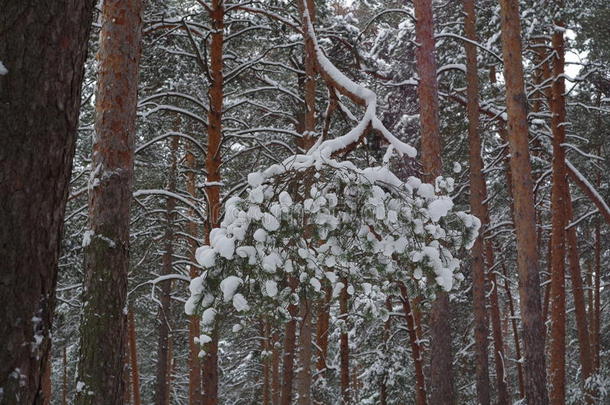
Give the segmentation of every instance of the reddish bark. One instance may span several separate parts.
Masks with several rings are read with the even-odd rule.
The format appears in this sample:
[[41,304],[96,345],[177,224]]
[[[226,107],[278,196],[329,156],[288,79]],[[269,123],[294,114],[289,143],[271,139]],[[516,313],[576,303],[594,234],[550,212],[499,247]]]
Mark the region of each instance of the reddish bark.
[[135,129],[139,72],[142,0],[106,0],[103,5],[100,37],[98,85],[97,83],[95,134],[92,156],[92,171],[89,190],[89,234],[90,242],[85,248],[84,310],[81,326],[81,338],[79,368],[78,376],[84,387],[77,396],[76,404],[83,405],[121,403],[124,391],[122,374],[125,349],[125,316],[123,312],[126,305],[129,262],[130,210],[132,195]]
[[[414,0],[416,40],[418,44],[416,55],[419,79],[418,88],[421,130],[421,157],[423,169],[423,181],[434,184],[436,178],[441,174],[442,166],[441,160],[442,154],[441,140],[439,129],[439,117],[437,71],[435,52],[434,27],[431,0]],[[449,325],[449,318],[450,310],[447,292],[439,292],[436,299],[433,303],[430,319],[431,345],[435,348],[430,355],[431,386],[436,388],[430,392],[430,399],[432,403],[454,404],[456,400],[453,379],[453,358],[451,346],[451,329]]]
[[[481,144],[479,116],[479,88],[476,46],[472,43],[465,42],[467,66],[467,97],[468,101],[467,110],[468,120],[470,175],[470,204],[472,214],[484,221],[488,217],[486,208],[483,203],[486,197],[486,187],[483,172],[483,163],[481,155]],[[472,251],[473,296],[476,378],[477,397],[479,405],[490,405],[490,385],[488,359],[488,323],[486,307],[486,287],[483,234],[481,231],[474,244]],[[473,42],[477,42],[475,0],[464,0],[465,24],[465,36]]]
[[[195,315],[189,317],[189,339],[188,343],[189,347],[188,363],[189,373],[189,405],[197,405],[201,403],[202,396],[201,391],[201,363],[198,355],[200,350],[198,344],[195,343],[195,338],[200,336],[200,331],[199,316]],[[186,190],[189,196],[193,198],[197,198],[196,181],[196,172],[197,164],[195,155],[192,152],[190,144],[187,144],[186,157],[186,162],[188,169],[186,176]],[[196,214],[192,207],[189,211],[190,220],[187,225],[187,231],[190,237],[188,241],[189,245],[189,259],[191,263],[195,263],[195,253],[198,246],[198,225],[194,218]],[[189,265],[189,276],[191,279],[199,276],[197,266]]]
[[[292,398],[292,391],[294,376],[294,363],[296,340],[296,318],[298,311],[298,306],[291,303],[288,307],[288,311],[291,317],[285,328],[284,349],[283,358],[282,381],[280,399],[280,405],[290,405]],[[293,292],[298,288],[298,280],[293,277],[289,277],[288,283]]]
[[[207,177],[207,182],[215,184],[206,188],[208,207],[208,223],[206,235],[206,241],[209,245],[209,233],[213,228],[217,228],[219,224],[221,205],[219,183],[221,179],[220,170],[222,159],[221,147],[223,138],[222,131],[222,115],[224,92],[223,59],[224,29],[224,0],[212,0],[209,10],[212,28],[210,51],[210,74],[212,82],[208,94],[209,101],[208,124],[208,140],[206,161]],[[216,405],[218,401],[218,331],[215,326],[211,336],[212,340],[204,347],[205,354],[203,360],[202,380],[203,390],[203,405]]]
[[516,362],[518,380],[520,399],[525,398],[525,385],[524,376],[521,347],[514,303],[510,286],[507,279],[508,275],[504,264],[502,264],[504,279],[504,286],[507,297],[513,335],[515,348],[515,358],[520,361]]
[[271,405],[271,358],[269,355],[271,351],[271,345],[270,326],[268,320],[263,320],[262,337],[263,337],[262,344],[262,350],[264,354],[263,363],[263,377],[262,400],[262,405]]
[[[549,379],[550,386],[549,399],[551,404],[559,405],[565,403],[565,355],[566,313],[565,290],[565,230],[567,223],[566,217],[568,190],[565,165],[565,154],[562,145],[565,141],[565,127],[566,113],[565,109],[564,54],[563,32],[555,31],[552,38],[553,48],[556,55],[553,64],[553,73],[554,77],[551,93],[550,107],[552,115],[551,126],[553,136],[552,143],[553,147],[551,205],[552,213],[551,260],[550,312],[551,322]],[[555,24],[563,25],[556,20]]]
[[401,292],[401,301],[405,315],[409,335],[409,339],[411,347],[411,355],[414,363],[415,373],[415,388],[416,394],[415,401],[416,405],[426,405],[427,401],[426,396],[425,380],[424,376],[423,367],[422,349],[419,338],[420,336],[416,323],[416,318],[413,309],[409,300],[407,288],[403,283],[399,283],[399,287]]
[[279,405],[280,401],[281,384],[280,375],[280,357],[279,342],[280,338],[278,333],[274,332],[272,336],[272,351],[272,389],[271,387],[272,395],[272,405]]
[[311,387],[312,377],[311,373],[312,353],[312,329],[311,308],[307,299],[302,299],[300,304],[301,308],[301,318],[299,338],[300,340],[299,357],[300,363],[300,369],[298,379],[298,405],[311,405]]
[[318,311],[316,338],[316,344],[319,349],[319,353],[316,368],[318,372],[318,377],[322,378],[322,371],[326,369],[326,360],[328,348],[328,337],[330,314],[330,305],[332,298],[332,288],[328,285],[324,286],[325,294],[324,300]]
[[600,330],[601,322],[601,290],[600,286],[601,282],[601,234],[600,223],[597,222],[595,230],[595,284],[594,289],[595,293],[594,322],[594,331],[593,335],[594,349],[594,355],[595,371],[599,370],[600,366],[601,340],[601,328]]
[[[43,404],[42,385],[43,373],[49,357],[57,275],[57,267],[77,131],[81,88],[94,0],[56,0],[41,4],[22,1],[4,1],[0,6],[0,57],[8,72],[0,77],[0,222],[0,256],[2,262],[0,276],[0,339],[2,346],[0,353],[0,387],[3,393],[2,404]],[[40,339],[40,344],[29,344]]]
[[536,224],[531,165],[529,158],[527,110],[522,61],[519,4],[518,0],[500,0],[501,12],[501,32],[503,48],[504,76],[506,84],[507,124],[512,180],[515,228],[517,240],[517,262],[519,274],[519,287],[525,358],[525,386],[527,404],[545,405],[549,403],[546,387],[546,374],[540,286],[538,264],[538,253],[536,247]]
[[132,309],[128,313],[129,346],[131,369],[131,378],[133,398],[133,405],[141,405],[140,385],[139,370],[137,356],[136,334],[135,325],[135,321]]

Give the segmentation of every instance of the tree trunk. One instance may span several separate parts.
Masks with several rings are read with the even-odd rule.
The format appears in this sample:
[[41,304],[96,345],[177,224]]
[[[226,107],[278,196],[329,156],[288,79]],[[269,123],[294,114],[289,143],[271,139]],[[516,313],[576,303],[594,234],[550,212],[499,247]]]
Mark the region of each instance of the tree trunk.
[[[222,131],[222,115],[224,92],[223,59],[224,31],[224,0],[212,0],[209,12],[212,23],[212,29],[210,51],[210,73],[212,82],[208,94],[209,102],[208,125],[208,141],[206,161],[207,177],[207,182],[215,184],[206,188],[208,205],[208,216],[209,222],[206,234],[206,241],[209,245],[209,232],[213,229],[218,227],[219,223],[221,206],[219,181],[221,181],[220,170],[222,159],[221,147],[223,138]],[[217,405],[218,398],[218,328],[213,325],[212,341],[205,345],[204,351],[202,380],[203,388],[203,405]]]
[[301,308],[301,322],[299,338],[300,338],[300,346],[299,355],[300,359],[299,386],[298,394],[299,392],[298,405],[311,405],[311,385],[312,379],[311,370],[312,348],[312,331],[311,308],[309,301],[305,299],[302,299],[300,304]]
[[325,291],[325,295],[324,300],[319,309],[316,325],[316,344],[319,349],[319,353],[316,368],[318,372],[318,378],[323,378],[323,372],[326,368],[326,360],[328,349],[328,338],[330,315],[330,305],[332,298],[332,288],[329,284],[324,287]]
[[506,293],[509,307],[509,311],[515,347],[515,355],[517,371],[520,399],[525,398],[525,385],[524,376],[521,347],[514,303],[510,286],[508,282],[506,269],[503,263],[502,265],[504,278],[504,286]]
[[[282,380],[280,400],[280,405],[290,405],[292,398],[292,391],[294,375],[294,363],[296,340],[296,318],[298,311],[298,306],[291,303],[288,307],[288,311],[291,317],[285,327],[284,349],[283,358]],[[298,285],[298,280],[293,277],[290,277],[288,283],[294,294],[296,290]]]
[[272,341],[273,348],[272,357],[272,405],[279,405],[280,403],[281,384],[280,375],[280,365],[279,334],[274,331]]
[[136,336],[135,323],[134,315],[132,309],[128,313],[129,344],[130,357],[131,367],[131,377],[133,397],[133,405],[141,405],[140,384],[139,369],[138,365],[137,352]]
[[[418,88],[421,129],[421,155],[424,181],[433,184],[442,171],[441,155],[442,149],[439,128],[439,117],[437,71],[435,56],[434,26],[431,0],[414,0],[416,40],[418,44],[416,55],[419,78],[419,84]],[[436,388],[430,392],[430,401],[434,404],[455,404],[455,398],[452,365],[451,330],[449,323],[450,308],[448,294],[444,291],[438,293],[436,298],[432,305],[430,320],[431,338],[431,346],[435,348],[430,355],[431,386]]]
[[[594,344],[594,356],[595,372],[599,371],[600,367],[601,341],[601,290],[600,286],[601,282],[601,230],[600,221],[598,220],[595,226],[595,282],[594,293],[595,291],[594,326],[593,340]],[[599,182],[599,176],[598,178],[598,184]]]
[[501,10],[501,32],[503,48],[504,74],[506,85],[506,94],[508,134],[514,205],[514,218],[517,241],[517,260],[519,275],[519,289],[525,353],[525,387],[527,404],[545,405],[549,403],[546,387],[546,375],[541,300],[538,264],[538,254],[536,246],[535,212],[531,171],[531,164],[529,159],[527,113],[521,50],[521,36],[519,6],[518,0],[500,0]]
[[[468,121],[470,168],[470,203],[472,214],[479,218],[483,222],[488,216],[483,202],[486,197],[486,187],[483,172],[483,163],[481,155],[481,143],[479,117],[479,88],[476,46],[472,43],[465,42],[467,66],[467,95],[468,103],[467,107]],[[472,250],[473,298],[476,377],[477,398],[480,405],[490,405],[490,385],[488,359],[488,323],[486,305],[486,286],[483,233],[481,231],[475,242]],[[477,42],[475,0],[464,0],[465,23],[465,35],[467,39]]]
[[[199,316],[195,315],[189,317],[189,338],[188,342],[189,350],[188,360],[189,382],[189,405],[199,405],[202,399],[201,392],[201,365],[199,357],[199,346],[195,342],[195,338],[200,337],[200,331]],[[196,214],[192,207],[189,211],[189,220],[187,224],[187,230],[189,237],[188,243],[189,245],[189,275],[191,279],[199,276],[198,268],[195,265],[195,253],[198,246],[198,225],[195,219]],[[196,174],[197,164],[195,155],[193,154],[191,145],[187,142],[186,151],[186,162],[188,169],[186,176],[186,190],[189,196],[194,199],[197,198],[196,181]]]
[[262,351],[264,352],[263,363],[263,378],[262,401],[262,405],[271,405],[271,359],[270,355],[272,342],[271,344],[270,326],[269,322],[266,318],[263,322],[263,338]]
[[[160,306],[158,315],[159,327],[155,392],[155,401],[156,405],[167,405],[169,402],[170,388],[169,381],[169,344],[171,325],[170,326],[171,314],[171,290],[172,284],[171,280],[165,280],[160,282]],[[175,219],[175,215],[176,199],[167,197],[166,202],[166,226],[164,238],[165,248],[162,259],[162,275],[165,276],[173,273],[173,241],[174,237],[173,226]],[[170,166],[168,174],[168,191],[174,193],[176,189],[177,167],[178,137],[172,137],[170,144]]]
[[420,337],[418,329],[416,325],[416,319],[413,312],[413,309],[409,300],[407,288],[402,282],[399,286],[401,293],[401,300],[407,324],[411,349],[411,353],[414,364],[415,372],[415,392],[416,390],[415,401],[416,405],[426,405],[427,401],[426,396],[425,380],[424,376],[423,367],[422,350],[419,338]]
[[84,312],[81,327],[81,343],[79,365],[79,379],[84,385],[75,402],[80,405],[109,404],[121,403],[123,392],[122,366],[123,368],[125,317],[123,311],[126,305],[129,258],[129,213],[132,194],[135,128],[139,71],[142,0],[106,0],[103,5],[102,28],[100,33],[99,70],[96,103],[95,137],[92,156],[92,170],[89,192],[89,229],[87,235],[91,241],[85,248]]
[[342,404],[346,405],[350,404],[350,384],[349,361],[349,348],[348,323],[347,325],[348,317],[348,299],[349,299],[347,290],[348,286],[348,282],[347,278],[343,278],[342,283],[344,284],[340,294],[340,313],[338,318],[344,322],[340,337],[340,381]]
[[[391,328],[391,314],[393,307],[392,301],[392,297],[388,296],[385,303],[388,314],[388,318],[385,322],[384,327],[383,337],[385,348],[384,346],[384,351],[387,355],[389,352],[389,343]],[[388,375],[387,371],[384,371],[381,378],[380,385],[380,405],[388,405],[388,388],[386,383]]]
[[57,0],[35,5],[28,2],[4,0],[0,2],[0,57],[8,72],[0,77],[0,191],[0,253],[3,262],[0,277],[0,338],[2,349],[0,356],[0,401],[4,404],[40,404],[44,402],[42,387],[43,370],[48,360],[50,348],[50,334],[54,309],[58,259],[78,122],[81,87],[94,0],[68,1]]
[[[553,150],[551,204],[552,215],[551,256],[550,318],[551,320],[549,381],[550,385],[549,399],[551,404],[560,405],[565,404],[565,355],[566,313],[565,290],[565,229],[567,224],[566,213],[567,205],[566,200],[569,194],[566,176],[565,155],[562,145],[565,141],[565,127],[564,123],[566,119],[565,100],[564,64],[564,49],[563,32],[555,31],[552,37],[552,44],[556,56],[553,61],[553,76],[550,105],[552,115],[551,126],[553,136],[552,143]],[[562,25],[560,21],[555,21],[555,25]]]

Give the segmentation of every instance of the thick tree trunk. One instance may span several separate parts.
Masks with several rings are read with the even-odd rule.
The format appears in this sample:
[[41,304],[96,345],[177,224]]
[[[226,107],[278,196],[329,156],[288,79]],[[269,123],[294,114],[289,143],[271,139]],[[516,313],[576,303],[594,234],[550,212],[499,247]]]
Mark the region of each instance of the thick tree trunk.
[[350,363],[348,327],[348,301],[349,297],[347,292],[348,284],[347,278],[342,278],[343,287],[339,299],[340,312],[338,319],[343,321],[343,327],[340,336],[340,384],[342,404],[346,405],[350,404],[350,380],[349,363]]
[[408,331],[411,350],[411,355],[413,360],[415,371],[415,405],[427,405],[425,381],[423,367],[422,348],[420,344],[419,333],[416,323],[416,318],[413,309],[409,300],[407,288],[403,283],[399,283],[399,287],[401,292],[401,301],[405,315]]
[[[209,102],[208,125],[208,143],[206,160],[207,182],[215,184],[206,188],[208,205],[208,216],[209,222],[206,234],[206,241],[209,245],[209,233],[213,228],[217,228],[219,224],[221,206],[219,181],[221,181],[220,170],[222,159],[221,147],[223,138],[222,131],[222,113],[224,93],[223,58],[224,32],[224,0],[212,0],[209,13],[212,21],[212,29],[210,51],[210,73],[212,82],[208,94]],[[205,354],[203,361],[202,383],[203,387],[203,405],[216,405],[218,400],[218,329],[215,325],[211,335],[212,341],[205,345]]]
[[[170,362],[169,355],[169,344],[171,325],[171,290],[172,284],[171,280],[165,280],[160,282],[160,300],[161,305],[159,309],[158,316],[159,325],[158,329],[159,333],[158,340],[156,377],[154,398],[156,405],[168,405],[170,392],[169,375]],[[166,203],[166,226],[164,238],[165,249],[162,259],[162,275],[165,276],[173,273],[173,242],[174,238],[173,223],[175,220],[175,214],[176,200],[173,198],[167,198]],[[170,142],[170,167],[168,173],[168,191],[172,192],[176,192],[177,167],[178,137],[173,137]]]
[[[439,128],[439,117],[437,71],[435,56],[434,26],[431,0],[414,0],[416,39],[419,45],[416,54],[419,79],[418,89],[421,127],[421,151],[423,170],[423,180],[433,184],[442,171],[441,157],[442,149]],[[430,393],[430,402],[434,404],[454,404],[456,399],[454,389],[452,365],[451,330],[449,323],[450,311],[448,293],[444,292],[439,292],[436,299],[433,303],[430,317],[431,345],[434,349],[430,353],[431,386],[435,388]]]
[[[550,316],[551,321],[549,381],[550,385],[549,399],[551,404],[560,405],[565,404],[565,355],[566,313],[565,290],[565,230],[567,223],[566,212],[569,193],[566,176],[565,153],[562,145],[566,139],[565,128],[566,114],[565,105],[564,52],[563,32],[555,31],[552,37],[552,44],[556,56],[553,60],[553,79],[551,91],[550,107],[552,115],[551,126],[553,136],[552,143],[553,150],[551,204],[552,216],[551,259]],[[556,20],[555,24],[562,24]]]
[[536,223],[530,160],[529,161],[527,110],[522,61],[519,4],[517,0],[500,0],[501,10],[501,32],[503,48],[504,74],[506,85],[506,99],[508,118],[508,135],[514,206],[514,218],[517,241],[517,260],[519,275],[519,289],[525,353],[525,383],[526,399],[528,404],[545,405],[549,403],[546,387],[546,375],[541,300],[538,264],[538,254],[536,246]]
[[94,0],[58,0],[45,2],[44,6],[22,1],[0,0],[0,57],[8,72],[0,77],[0,191],[0,253],[3,262],[0,277],[0,338],[2,345],[0,356],[0,399],[3,404],[40,404],[44,402],[42,387],[43,370],[48,360],[57,275],[57,269],[65,206],[68,194],[80,102],[80,92]]
[[81,342],[78,380],[84,384],[75,402],[80,405],[120,404],[123,393],[122,367],[123,367],[125,319],[123,311],[126,305],[129,258],[129,213],[132,193],[135,127],[139,71],[142,0],[106,0],[103,5],[102,28],[100,33],[99,70],[96,103],[95,137],[92,156],[92,171],[89,193],[89,228],[87,232],[90,242],[85,248],[85,258],[84,311],[81,326]]
[[[188,361],[189,383],[189,405],[199,405],[201,402],[201,363],[198,355],[200,350],[199,345],[195,343],[195,338],[200,336],[200,331],[199,316],[195,315],[189,317],[189,339],[188,343],[189,349]],[[189,247],[189,260],[192,264],[189,267],[189,275],[191,279],[198,276],[198,269],[195,265],[195,253],[198,246],[198,225],[195,219],[196,214],[194,210],[190,208],[189,213],[190,218],[187,224],[187,230],[189,237],[188,243]],[[189,196],[194,199],[197,198],[196,181],[196,174],[197,164],[195,155],[193,154],[191,145],[187,143],[186,150],[186,162],[188,169],[186,176],[186,190]]]
[[[479,88],[476,46],[472,43],[465,42],[467,66],[467,95],[468,103],[467,108],[468,120],[470,175],[470,200],[471,212],[483,222],[488,218],[487,211],[483,203],[486,196],[486,187],[483,172],[483,163],[481,155],[481,142],[479,118]],[[490,385],[488,359],[488,323],[486,305],[486,288],[483,231],[477,238],[472,250],[473,298],[476,377],[477,398],[480,405],[490,405]],[[464,0],[465,23],[465,35],[470,41],[477,42],[475,0]]]
[[136,332],[134,315],[132,310],[129,310],[128,315],[129,344],[129,348],[131,368],[131,378],[133,398],[133,405],[141,405],[140,383],[139,370],[137,355]]

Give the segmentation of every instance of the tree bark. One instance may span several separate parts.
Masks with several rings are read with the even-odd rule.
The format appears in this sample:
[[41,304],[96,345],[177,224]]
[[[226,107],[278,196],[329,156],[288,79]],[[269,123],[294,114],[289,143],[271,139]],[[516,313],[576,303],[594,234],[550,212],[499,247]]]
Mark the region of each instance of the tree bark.
[[135,322],[134,315],[131,309],[128,313],[129,344],[130,359],[131,367],[131,378],[133,397],[133,405],[141,405],[140,382],[138,362],[137,355],[136,332],[135,327]]
[[270,354],[272,342],[271,344],[270,326],[269,322],[266,318],[263,322],[262,334],[263,336],[262,346],[262,350],[264,354],[263,361],[263,372],[262,405],[271,405],[271,367],[272,367]]
[[93,7],[95,2],[91,0],[69,1],[56,0],[47,2],[42,6],[23,1],[1,0],[0,5],[0,56],[9,73],[0,76],[0,191],[0,254],[3,263],[0,278],[0,338],[2,349],[0,356],[0,401],[4,404],[40,404],[44,402],[42,387],[43,370],[48,360],[57,275],[57,266],[77,130],[81,88]]
[[549,403],[546,387],[546,375],[540,287],[539,283],[538,254],[536,247],[536,224],[530,159],[529,161],[527,111],[522,61],[519,4],[518,0],[500,0],[501,12],[501,34],[503,47],[504,75],[506,86],[506,98],[508,121],[508,137],[510,152],[510,165],[512,173],[512,184],[514,204],[514,218],[517,241],[517,260],[519,275],[519,289],[525,353],[525,387],[527,404],[545,405]]
[[301,322],[299,338],[300,340],[300,348],[299,352],[300,362],[298,400],[298,405],[309,405],[312,403],[311,398],[311,386],[312,378],[311,371],[312,349],[312,330],[311,307],[309,301],[305,299],[302,299],[300,304],[301,308]]
[[[551,202],[552,218],[551,255],[550,318],[551,322],[549,382],[550,386],[549,399],[551,404],[558,405],[565,403],[565,355],[566,313],[565,290],[565,236],[567,204],[566,200],[569,194],[566,176],[565,155],[562,144],[566,141],[565,127],[566,113],[565,107],[564,57],[565,52],[564,47],[563,32],[554,31],[552,38],[552,44],[556,56],[553,61],[553,82],[550,94],[550,105],[552,116],[551,120],[553,157],[552,164],[552,179]],[[563,23],[555,20],[555,25]]]
[[[200,331],[199,316],[195,315],[189,317],[189,339],[188,343],[189,349],[188,360],[189,382],[189,405],[199,405],[202,399],[201,392],[201,365],[199,357],[199,346],[195,342],[195,338],[200,336]],[[187,231],[189,235],[189,260],[191,264],[189,266],[189,275],[192,280],[199,275],[198,269],[195,265],[195,253],[198,246],[198,225],[195,219],[196,214],[192,207],[189,211],[189,220],[187,224]],[[191,145],[187,143],[186,150],[186,162],[188,169],[186,176],[186,190],[189,196],[194,199],[197,198],[196,181],[196,174],[197,164],[195,155],[193,154]]]
[[[223,57],[224,33],[224,0],[212,0],[209,10],[212,26],[210,53],[210,73],[212,82],[208,94],[209,101],[208,124],[208,143],[206,160],[207,182],[214,184],[206,188],[208,205],[208,216],[209,222],[206,234],[206,241],[209,245],[209,231],[219,226],[220,213],[221,207],[219,183],[221,179],[220,170],[222,159],[221,147],[223,138],[222,129],[222,115],[224,92]],[[204,351],[202,379],[203,389],[203,405],[217,405],[218,398],[218,328],[213,325],[212,341],[205,345]]]
[[[292,400],[292,393],[294,374],[294,363],[296,340],[296,318],[298,311],[298,306],[292,303],[287,307],[291,318],[286,325],[285,330],[283,359],[282,380],[280,399],[280,405],[290,405]],[[293,293],[295,292],[298,285],[298,280],[293,277],[290,277],[288,283]]]
[[403,283],[399,283],[399,286],[401,294],[401,301],[407,324],[408,331],[411,350],[411,355],[414,363],[415,373],[415,401],[416,405],[427,405],[425,381],[423,367],[422,349],[419,338],[420,337],[418,329],[416,326],[416,320],[413,309],[409,300],[407,288]]
[[280,365],[279,334],[275,331],[272,336],[272,386],[271,391],[272,397],[272,405],[279,405],[280,403],[281,384],[280,375]]
[[98,88],[96,100],[95,137],[92,156],[92,172],[89,188],[89,228],[87,235],[91,241],[85,248],[84,312],[81,327],[81,343],[79,365],[79,379],[84,385],[76,400],[79,405],[119,404],[123,394],[122,372],[124,351],[125,314],[129,260],[129,212],[132,195],[135,127],[139,71],[142,0],[106,0],[103,5],[102,26],[100,36]]
[[324,286],[325,294],[324,300],[319,309],[316,325],[316,344],[319,349],[318,358],[316,368],[318,372],[318,378],[323,378],[323,372],[326,368],[326,361],[328,349],[328,338],[330,315],[330,305],[332,298],[332,289],[330,285]]
[[[418,90],[421,128],[421,156],[423,168],[423,180],[434,185],[436,177],[441,175],[442,167],[441,157],[442,150],[439,126],[438,88],[437,79],[437,66],[435,58],[435,48],[433,14],[431,0],[414,0],[416,38],[418,43],[416,55],[419,78]],[[452,366],[451,329],[449,325],[449,317],[450,311],[448,294],[443,291],[437,293],[437,298],[433,301],[430,319],[431,339],[431,346],[435,348],[430,354],[431,386],[436,388],[430,392],[430,402],[434,404],[455,404],[455,396]]]
[[[160,282],[160,300],[161,305],[158,312],[159,330],[157,354],[157,366],[156,373],[155,392],[154,396],[156,405],[169,405],[170,388],[169,379],[170,363],[169,344],[171,325],[171,290],[172,284],[171,280],[165,280]],[[173,242],[174,238],[173,223],[175,220],[175,214],[176,200],[173,198],[166,198],[166,225],[164,237],[164,242],[165,248],[162,259],[162,275],[165,276],[173,273]],[[176,192],[177,167],[178,137],[172,137],[170,143],[170,167],[168,173],[168,191],[172,192]]]
[[[465,42],[467,66],[467,104],[470,168],[470,203],[472,214],[479,218],[483,223],[488,216],[486,208],[483,203],[486,197],[486,187],[483,172],[483,161],[481,155],[481,132],[479,118],[479,88],[476,46],[472,43]],[[488,338],[489,332],[486,305],[486,286],[483,232],[480,233],[475,242],[472,250],[473,298],[476,377],[477,398],[480,405],[490,405],[490,385],[488,359]],[[465,17],[464,22],[465,37],[473,42],[477,42],[475,0],[464,0],[464,7]]]

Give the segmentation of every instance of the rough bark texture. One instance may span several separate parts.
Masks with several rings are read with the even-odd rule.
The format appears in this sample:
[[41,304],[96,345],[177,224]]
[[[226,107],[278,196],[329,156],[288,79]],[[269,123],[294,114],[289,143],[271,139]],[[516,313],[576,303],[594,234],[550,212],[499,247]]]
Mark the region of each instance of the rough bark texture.
[[[198,355],[200,350],[198,344],[195,343],[195,338],[200,336],[200,331],[199,316],[195,315],[189,317],[189,339],[188,343],[189,347],[188,363],[189,373],[189,405],[197,405],[201,403],[201,364]],[[199,276],[198,268],[194,265],[195,261],[195,253],[198,246],[197,238],[199,234],[198,229],[198,225],[195,219],[196,214],[192,207],[189,211],[189,221],[187,225],[187,232],[190,237],[188,241],[189,247],[189,259],[192,264],[189,267],[189,275],[191,279]],[[197,164],[195,155],[192,152],[191,145],[187,143],[186,150],[186,162],[188,170],[186,174],[186,190],[189,196],[197,199],[196,180],[196,169]]]
[[0,190],[0,254],[2,260],[0,276],[0,339],[2,346],[0,357],[0,402],[4,404],[43,404],[42,378],[48,359],[50,347],[49,335],[54,308],[58,258],[74,150],[80,103],[80,91],[94,0],[58,0],[45,2],[44,6],[36,6],[26,1],[0,0],[0,56],[9,73],[0,76]]
[[[170,368],[170,352],[169,344],[171,325],[171,290],[172,284],[171,280],[165,280],[160,282],[160,295],[159,300],[161,304],[158,314],[159,327],[158,328],[157,365],[154,397],[156,405],[169,405],[170,397],[170,386],[169,382]],[[173,224],[175,220],[175,214],[176,200],[173,198],[167,198],[166,203],[166,219],[164,239],[165,248],[162,259],[162,275],[168,275],[173,273],[173,241],[174,237]],[[176,191],[178,137],[172,137],[170,144],[170,167],[168,173],[168,181],[167,190],[173,193]]]
[[418,331],[416,325],[416,320],[414,314],[413,309],[409,300],[407,288],[402,282],[399,286],[401,293],[401,301],[405,315],[408,331],[411,350],[411,355],[414,363],[415,373],[415,381],[416,385],[415,390],[416,394],[415,401],[416,405],[426,405],[427,401],[426,396],[426,391],[424,374],[423,369],[422,349],[420,343]]
[[129,265],[129,214],[132,192],[135,127],[139,71],[142,0],[106,0],[103,5],[102,26],[100,37],[98,87],[96,101],[95,136],[92,157],[92,173],[89,188],[89,244],[85,248],[84,312],[81,327],[81,343],[79,365],[79,381],[84,383],[84,388],[77,397],[76,404],[119,404],[123,394],[122,369],[123,365],[125,320],[124,311],[127,293],[127,276]]
[[601,341],[601,331],[600,327],[601,323],[601,290],[600,286],[601,282],[601,232],[600,222],[598,221],[596,225],[595,234],[595,276],[594,289],[595,294],[594,315],[593,340],[594,358],[595,370],[598,371],[600,367]]
[[[222,159],[221,149],[222,141],[222,114],[224,91],[223,60],[224,30],[224,2],[220,0],[212,0],[209,13],[212,21],[212,29],[210,51],[210,73],[212,82],[208,94],[209,102],[208,125],[208,144],[206,160],[207,182],[216,184],[221,181],[220,170]],[[212,341],[205,345],[205,355],[203,359],[202,381],[203,389],[203,405],[216,405],[218,401],[218,330],[215,326],[211,335]],[[208,204],[208,223],[205,241],[209,244],[209,234],[210,230],[219,226],[221,204],[220,197],[220,185],[214,185],[206,188]]]
[[558,405],[565,403],[565,365],[566,313],[565,290],[565,230],[567,223],[566,213],[568,192],[565,163],[565,153],[562,146],[566,137],[564,122],[566,118],[565,102],[564,56],[564,49],[563,32],[555,31],[552,38],[552,43],[555,54],[553,61],[553,73],[554,79],[552,83],[550,106],[552,115],[551,126],[553,136],[552,143],[553,150],[551,204],[552,216],[551,255],[550,318],[551,322],[549,382],[550,386],[549,399],[551,404]]
[[[419,45],[416,54],[419,79],[418,89],[421,129],[421,156],[423,168],[423,181],[434,184],[435,179],[441,174],[442,167],[441,160],[442,149],[439,128],[439,117],[437,71],[435,52],[434,27],[431,0],[414,0],[416,37]],[[451,331],[449,324],[449,317],[450,311],[448,294],[444,292],[439,292],[436,299],[433,303],[430,318],[431,340],[431,346],[435,348],[430,354],[431,386],[435,388],[430,393],[430,402],[434,404],[455,404],[455,397],[452,366]]]
[[263,374],[262,403],[264,405],[271,405],[271,355],[270,357],[271,350],[271,346],[270,325],[268,320],[264,320],[263,323],[262,333],[263,337],[262,346],[262,350],[265,354],[263,360]]
[[[479,118],[479,88],[476,45],[466,41],[465,45],[467,65],[467,106],[469,145],[470,179],[470,200],[471,212],[483,222],[488,216],[483,202],[486,197],[486,187],[483,172],[483,163],[481,155],[481,142]],[[474,326],[477,400],[480,405],[490,405],[490,386],[488,356],[488,323],[486,307],[486,289],[483,235],[482,231],[476,240],[471,253],[472,261]],[[477,42],[475,0],[463,0],[465,16],[464,21],[466,38]]]
[[280,340],[278,332],[274,332],[272,336],[272,345],[273,349],[272,354],[272,378],[271,397],[273,405],[279,405],[280,401],[281,386],[280,373]]
[[542,312],[539,280],[538,255],[536,243],[536,223],[530,160],[529,161],[527,111],[523,72],[521,48],[519,4],[517,0],[500,0],[504,71],[506,86],[506,99],[508,118],[507,125],[511,167],[514,208],[514,219],[517,242],[517,260],[519,276],[519,287],[525,358],[525,383],[526,399],[528,404],[545,405],[549,403],[546,388],[546,373],[544,351],[544,330],[542,322]]
[[323,377],[322,371],[326,370],[326,360],[328,349],[328,336],[330,316],[330,305],[332,298],[332,289],[330,285],[324,286],[325,292],[325,297],[323,302],[319,309],[316,325],[316,345],[319,349],[318,359],[317,361],[316,368],[318,372],[318,379]]
[[140,383],[139,370],[137,355],[136,332],[134,315],[131,309],[128,314],[129,346],[129,351],[131,370],[131,381],[133,397],[133,405],[141,405]]

